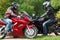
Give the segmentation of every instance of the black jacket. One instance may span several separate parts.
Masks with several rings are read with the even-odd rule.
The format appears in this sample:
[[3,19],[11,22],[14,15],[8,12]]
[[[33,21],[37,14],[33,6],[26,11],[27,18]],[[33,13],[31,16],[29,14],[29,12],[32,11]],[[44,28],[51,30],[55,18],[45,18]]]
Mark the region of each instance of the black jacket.
[[49,19],[54,19],[56,17],[54,16],[55,10],[51,7],[50,6],[47,10],[41,17],[46,16],[48,16]]
[[48,10],[47,15],[49,19],[54,19],[55,18],[54,14],[55,12],[53,8],[51,6]]

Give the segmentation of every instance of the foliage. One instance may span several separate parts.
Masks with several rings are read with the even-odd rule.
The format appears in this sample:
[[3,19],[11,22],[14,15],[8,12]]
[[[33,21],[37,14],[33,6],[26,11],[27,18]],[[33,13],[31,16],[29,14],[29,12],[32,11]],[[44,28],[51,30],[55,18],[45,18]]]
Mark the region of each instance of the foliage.
[[[6,13],[5,12],[12,2],[15,1],[19,3],[20,5],[18,9],[19,12],[26,10],[24,11],[27,11],[31,16],[33,13],[36,14],[36,16],[40,16],[41,15],[46,11],[44,10],[42,5],[44,1],[47,1],[45,0],[0,0],[0,17],[4,17],[2,16]],[[58,8],[60,6],[60,2],[59,4],[60,0],[56,1],[58,0],[51,0],[51,6],[54,8]],[[48,0],[48,1],[49,1],[50,0]]]
[[19,9],[20,11],[24,10],[27,11],[31,16],[33,12],[34,13],[37,15],[39,15],[43,13],[44,11],[42,5],[42,4],[44,1],[45,0],[40,1],[42,0],[23,0],[23,1],[20,6]]
[[18,2],[20,5],[18,9],[20,11],[25,11],[23,10],[27,11],[31,16],[33,12],[34,13],[36,13],[34,14],[39,15],[43,13],[44,13],[43,7],[42,6],[42,2],[43,4],[44,0],[40,1],[42,0],[0,0],[0,17],[2,17],[5,13],[6,9],[10,6],[10,4],[14,1]]
[[56,9],[58,9],[60,6],[60,0],[51,0],[51,6]]
[[60,9],[58,12],[57,10],[56,17],[56,18],[60,18]]
[[4,15],[6,10],[10,4],[12,2],[9,0],[0,0],[0,17],[4,17],[2,16]]

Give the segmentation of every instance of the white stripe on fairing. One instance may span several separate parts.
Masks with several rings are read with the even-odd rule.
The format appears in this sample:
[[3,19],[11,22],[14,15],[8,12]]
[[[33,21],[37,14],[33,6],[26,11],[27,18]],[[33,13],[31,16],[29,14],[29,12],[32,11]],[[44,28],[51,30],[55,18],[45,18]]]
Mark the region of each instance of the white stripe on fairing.
[[16,25],[18,23],[16,22],[14,25]]

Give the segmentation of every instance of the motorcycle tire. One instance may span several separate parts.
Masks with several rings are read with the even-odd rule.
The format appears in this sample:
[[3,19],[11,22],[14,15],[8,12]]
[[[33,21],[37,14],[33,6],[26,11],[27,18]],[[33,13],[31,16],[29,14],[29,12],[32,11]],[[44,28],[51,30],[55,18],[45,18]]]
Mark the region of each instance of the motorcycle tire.
[[54,32],[56,36],[57,35],[60,36],[60,27],[57,27]]
[[0,29],[0,39],[4,39],[6,37],[6,33],[4,31],[5,26],[4,29],[2,26]]
[[38,31],[39,30],[35,27],[30,28],[29,30],[26,28],[24,33],[27,38],[33,38],[37,35]]
[[2,37],[0,38],[3,39],[6,37],[7,33],[4,33]]

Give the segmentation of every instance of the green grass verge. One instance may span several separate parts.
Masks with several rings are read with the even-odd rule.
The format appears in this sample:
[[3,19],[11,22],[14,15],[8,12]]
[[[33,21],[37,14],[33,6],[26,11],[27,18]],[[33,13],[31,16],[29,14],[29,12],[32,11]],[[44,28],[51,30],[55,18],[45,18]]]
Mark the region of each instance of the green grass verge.
[[2,40],[1,38],[0,40]]
[[60,36],[38,36],[32,39],[30,40],[60,40]]

